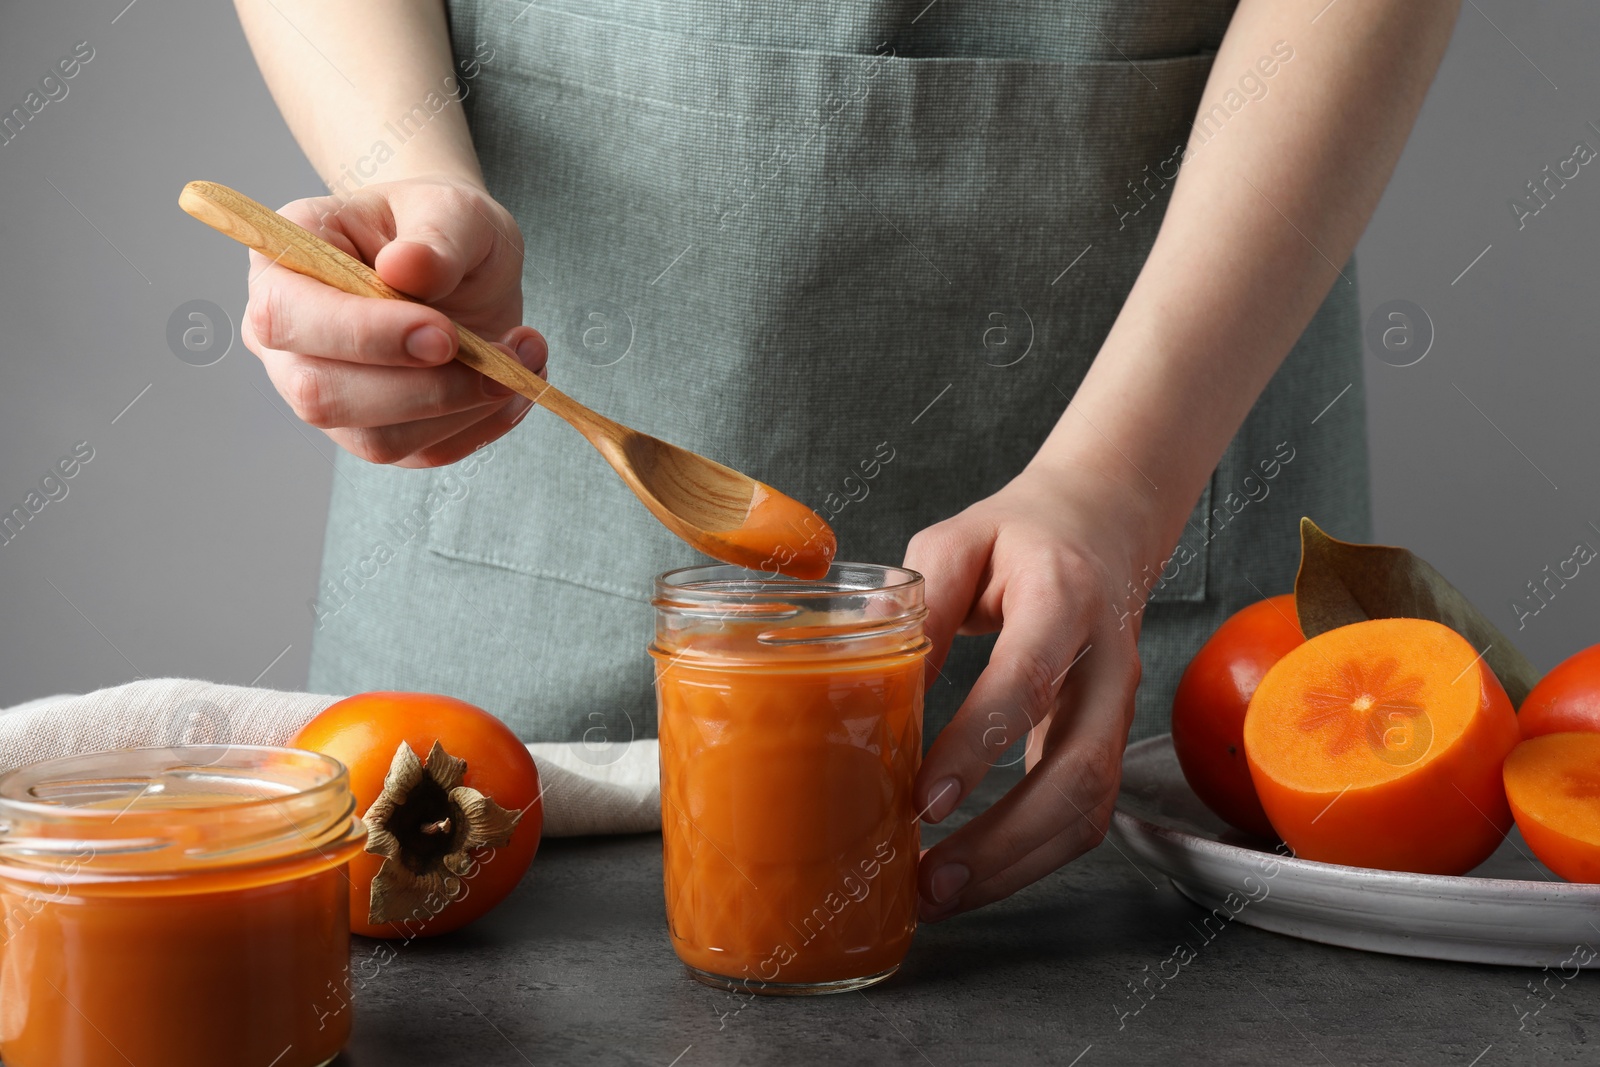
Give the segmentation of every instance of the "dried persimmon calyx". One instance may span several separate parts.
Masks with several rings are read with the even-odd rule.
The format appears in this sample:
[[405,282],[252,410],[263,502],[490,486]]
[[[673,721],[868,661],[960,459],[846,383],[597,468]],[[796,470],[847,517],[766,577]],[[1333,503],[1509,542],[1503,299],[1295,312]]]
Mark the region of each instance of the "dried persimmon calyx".
[[462,785],[468,763],[449,754],[436,740],[425,761],[421,761],[407,742],[400,742],[385,778],[383,790],[362,818],[368,829],[366,852],[385,857],[371,885],[368,921],[375,925],[435,914],[459,894],[459,882],[474,867],[473,851],[508,844],[522,813],[509,811],[481,792]]

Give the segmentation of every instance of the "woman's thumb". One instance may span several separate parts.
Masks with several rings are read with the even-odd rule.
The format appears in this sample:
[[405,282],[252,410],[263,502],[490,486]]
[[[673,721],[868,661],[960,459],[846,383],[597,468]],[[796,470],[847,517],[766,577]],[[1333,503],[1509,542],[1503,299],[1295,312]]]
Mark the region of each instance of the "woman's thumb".
[[389,285],[424,302],[440,301],[454,291],[468,272],[486,256],[494,236],[487,219],[464,201],[472,194],[463,191],[433,186],[407,190],[396,188],[389,201],[395,225],[395,238],[376,255],[374,268]]

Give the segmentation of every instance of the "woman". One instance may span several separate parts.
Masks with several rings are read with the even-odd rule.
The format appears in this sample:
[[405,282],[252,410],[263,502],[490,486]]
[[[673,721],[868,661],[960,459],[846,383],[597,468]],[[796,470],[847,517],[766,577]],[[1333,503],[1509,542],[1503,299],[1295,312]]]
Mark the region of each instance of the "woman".
[[837,529],[844,558],[904,561],[926,577],[936,663],[929,731],[965,693],[928,752],[916,793],[929,821],[940,821],[1025,734],[1029,773],[1002,799],[929,852],[919,874],[924,919],[940,919],[1009,895],[1098,843],[1110,816],[1127,736],[1161,730],[1178,674],[1200,640],[1241,604],[1291,584],[1303,512],[1349,538],[1368,532],[1356,293],[1348,260],[1398,155],[1454,24],[1454,0],[965,3],[961,0],[648,3],[644,0],[410,0],[404,3],[237,0],[243,23],[279,108],[334,193],[285,207],[430,306],[364,301],[255,260],[244,338],[295,411],[344,447],[330,515],[311,684],[324,692],[395,686],[448,692],[495,709],[527,738],[622,741],[652,728],[646,590],[654,573],[692,561],[569,429],[483,379],[452,359],[455,319],[543,369],[549,334],[558,384],[606,415],[730,464],[813,504]]

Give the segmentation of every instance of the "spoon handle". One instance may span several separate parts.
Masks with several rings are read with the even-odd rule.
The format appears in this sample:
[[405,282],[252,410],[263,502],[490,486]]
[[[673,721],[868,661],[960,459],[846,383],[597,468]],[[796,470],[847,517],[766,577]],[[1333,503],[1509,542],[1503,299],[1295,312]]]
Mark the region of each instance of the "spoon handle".
[[[226,186],[206,181],[191,181],[183,188],[178,205],[192,216],[285,267],[353,295],[408,300],[408,296],[387,285],[370,267],[258,202]],[[574,415],[596,417],[507,354],[458,323],[459,346],[456,358],[484,375],[573,421]]]

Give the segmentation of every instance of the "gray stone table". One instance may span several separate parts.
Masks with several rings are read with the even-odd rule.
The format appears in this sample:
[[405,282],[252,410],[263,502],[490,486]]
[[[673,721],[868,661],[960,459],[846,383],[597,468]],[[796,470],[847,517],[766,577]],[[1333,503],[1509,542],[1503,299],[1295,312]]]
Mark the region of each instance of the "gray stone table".
[[[899,975],[865,992],[810,998],[743,998],[693,982],[677,963],[665,930],[658,835],[544,842],[529,875],[507,901],[477,924],[449,937],[404,945],[358,991],[354,1039],[337,1067],[510,1067],[603,1064],[691,1067],[714,1064],[953,1065],[1073,1064],[1460,1065],[1600,1063],[1600,972],[1583,972],[1564,986],[1552,977],[1539,999],[1528,993],[1541,972],[1388,957],[1304,942],[1232,923],[1207,940],[1196,924],[1203,913],[1152,872],[1138,870],[1109,843],[1005,901],[941,924],[922,927]],[[1149,978],[1182,942],[1196,955],[1170,982]],[[996,776],[975,799],[991,798],[1007,783]],[[357,938],[356,958],[369,957],[377,943]],[[975,808],[971,802],[948,823],[955,826]],[[925,827],[925,845],[947,831]]]

